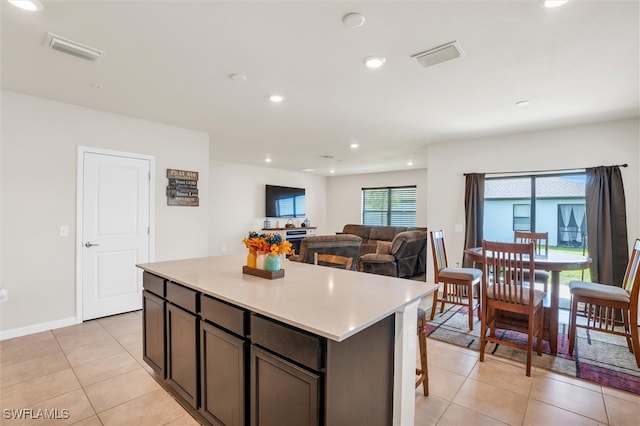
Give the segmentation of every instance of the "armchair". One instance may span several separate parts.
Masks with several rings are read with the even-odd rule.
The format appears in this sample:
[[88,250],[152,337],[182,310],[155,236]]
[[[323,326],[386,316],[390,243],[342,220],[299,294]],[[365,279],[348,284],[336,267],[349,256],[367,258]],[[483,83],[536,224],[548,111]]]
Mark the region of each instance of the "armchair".
[[[322,235],[305,237],[302,241],[300,247],[300,253],[289,257],[289,261],[294,261],[314,264],[314,258],[315,254],[334,255],[357,259],[358,257],[362,240],[359,236],[348,234],[340,234],[336,235]],[[352,263],[351,270],[356,270],[356,262]]]
[[360,257],[359,262],[359,269],[363,272],[402,278],[415,276],[424,272],[425,260],[421,258],[425,255],[425,249],[427,242],[427,234],[426,230],[412,230],[398,233],[391,243],[389,253],[381,253],[381,252],[366,254]]

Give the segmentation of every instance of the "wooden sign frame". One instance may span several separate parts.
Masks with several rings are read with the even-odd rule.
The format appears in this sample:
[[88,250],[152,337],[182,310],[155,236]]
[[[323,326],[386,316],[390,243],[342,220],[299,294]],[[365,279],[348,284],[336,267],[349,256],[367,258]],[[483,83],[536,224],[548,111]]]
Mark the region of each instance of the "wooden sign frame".
[[166,191],[168,206],[199,206],[198,181],[199,173],[194,171],[189,171],[173,169],[167,169],[167,173],[168,183]]

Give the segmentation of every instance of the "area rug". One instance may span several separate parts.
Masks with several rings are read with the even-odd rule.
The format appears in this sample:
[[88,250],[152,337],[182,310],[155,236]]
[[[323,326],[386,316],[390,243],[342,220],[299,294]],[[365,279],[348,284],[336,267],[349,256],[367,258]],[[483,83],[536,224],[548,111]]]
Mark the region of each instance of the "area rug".
[[[629,351],[624,337],[579,328],[573,357],[568,355],[568,315],[562,315],[567,318],[564,323],[560,322],[558,336],[558,352],[556,356],[550,355],[548,342],[543,342],[543,356],[534,355],[531,365],[559,373],[572,376],[640,395],[640,370],[637,366],[633,354]],[[455,305],[445,305],[445,311],[441,314],[437,313],[433,321],[427,323],[427,334],[430,338],[479,351],[480,341],[480,324],[474,311],[474,329],[471,333],[468,329],[468,308]],[[487,343],[485,350],[497,356],[519,361],[526,365],[526,352],[503,345]],[[526,334],[504,330],[495,330],[502,338],[519,342],[526,342]],[[430,309],[427,313],[427,318],[430,318]]]

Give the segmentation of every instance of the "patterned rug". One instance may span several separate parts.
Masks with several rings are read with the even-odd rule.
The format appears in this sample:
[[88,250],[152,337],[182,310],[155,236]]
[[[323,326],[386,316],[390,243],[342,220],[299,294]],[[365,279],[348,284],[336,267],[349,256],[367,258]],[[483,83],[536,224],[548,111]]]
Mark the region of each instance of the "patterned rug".
[[[568,315],[561,315],[558,336],[558,352],[556,356],[550,355],[548,342],[544,341],[542,357],[534,354],[531,364],[537,367],[572,376],[629,392],[640,394],[640,370],[637,366],[633,354],[629,351],[624,337],[586,330],[578,328],[574,357],[568,356]],[[431,338],[475,350],[479,350],[480,342],[480,324],[474,311],[474,329],[471,333],[468,329],[468,308],[455,305],[446,305],[443,314],[436,314],[435,319],[427,323],[427,335]],[[495,355],[526,363],[526,355],[525,351],[505,346],[488,343],[485,350]],[[496,330],[496,333],[511,341],[526,342],[526,334],[504,330]],[[430,316],[430,310],[427,310],[427,320]]]

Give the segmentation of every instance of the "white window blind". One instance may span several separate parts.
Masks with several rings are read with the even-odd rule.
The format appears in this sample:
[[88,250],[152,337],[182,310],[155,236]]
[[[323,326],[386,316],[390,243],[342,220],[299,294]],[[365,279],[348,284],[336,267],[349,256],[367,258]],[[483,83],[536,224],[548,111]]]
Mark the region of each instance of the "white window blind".
[[363,211],[362,222],[365,225],[404,226],[416,226],[416,186],[406,186],[402,187],[362,188]]

